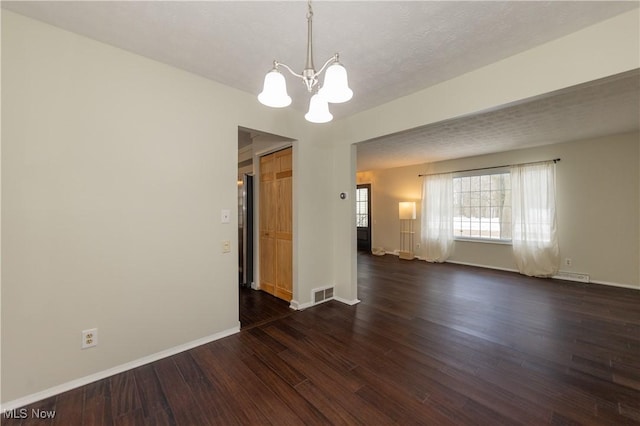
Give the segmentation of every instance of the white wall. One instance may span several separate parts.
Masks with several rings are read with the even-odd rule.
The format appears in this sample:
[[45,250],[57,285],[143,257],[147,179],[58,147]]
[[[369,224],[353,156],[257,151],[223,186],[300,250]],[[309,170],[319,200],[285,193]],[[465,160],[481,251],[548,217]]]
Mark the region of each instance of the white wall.
[[[420,203],[422,179],[418,178],[419,173],[447,172],[559,158],[563,159],[557,165],[557,204],[559,239],[562,259],[572,258],[572,266],[561,265],[562,270],[589,274],[594,281],[616,285],[640,288],[640,272],[637,259],[640,254],[640,230],[636,219],[640,215],[638,195],[640,180],[638,155],[640,151],[640,134],[631,133],[487,155],[456,160],[360,173],[358,183],[372,183],[373,246],[391,251],[399,249],[399,224],[397,208],[399,201],[417,201],[418,211],[415,227],[418,237],[420,232]],[[517,270],[510,245],[475,242],[456,241],[451,261],[512,270]],[[422,248],[414,248],[416,256],[424,256]]]
[[[331,236],[322,231],[329,226],[329,208],[322,203],[323,189],[312,195],[302,190],[317,178],[330,177],[332,164],[326,150],[312,144],[313,127],[306,125],[299,112],[271,110],[260,105],[251,94],[240,92],[194,75],[3,10],[2,27],[2,402],[6,403],[179,346],[235,331],[239,327],[237,277],[237,126],[294,138],[298,204],[296,237],[318,242],[322,248],[298,242],[294,297],[309,302],[311,286],[331,282]],[[80,351],[80,330],[98,327],[99,346]],[[231,208],[231,224],[220,224],[220,209]],[[221,241],[232,240],[233,251],[221,254]]]
[[[293,272],[294,289],[297,285],[298,293],[294,292],[292,306],[302,308],[311,304],[312,299],[311,295],[312,289],[333,285],[333,276],[332,251],[333,243],[331,230],[331,205],[328,201],[331,193],[330,183],[334,168],[331,162],[331,146],[314,137],[304,144],[300,143],[296,152],[294,145],[294,169],[293,173],[294,197],[294,228],[297,232],[294,236],[294,268]],[[301,115],[296,119],[304,120]]]

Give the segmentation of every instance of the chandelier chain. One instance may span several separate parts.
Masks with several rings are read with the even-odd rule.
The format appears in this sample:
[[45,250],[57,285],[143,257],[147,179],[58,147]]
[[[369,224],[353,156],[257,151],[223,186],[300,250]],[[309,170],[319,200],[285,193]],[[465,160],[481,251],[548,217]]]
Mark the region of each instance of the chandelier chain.
[[305,68],[302,73],[303,75],[303,80],[309,92],[311,92],[313,88],[317,83],[318,81],[313,59],[312,30],[312,22],[313,12],[311,6],[311,0],[308,0],[307,27],[307,56],[306,61]]
[[311,0],[308,0],[308,10],[306,18],[308,19],[312,19],[313,15],[312,5],[311,4]]

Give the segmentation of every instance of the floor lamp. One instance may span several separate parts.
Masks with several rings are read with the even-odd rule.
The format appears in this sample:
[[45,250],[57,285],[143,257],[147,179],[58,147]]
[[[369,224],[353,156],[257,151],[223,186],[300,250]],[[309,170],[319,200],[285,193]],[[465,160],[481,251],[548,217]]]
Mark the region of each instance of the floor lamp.
[[411,260],[414,258],[413,248],[414,244],[414,239],[413,222],[416,218],[416,202],[400,202],[399,205],[400,233],[400,248],[399,255],[400,259]]

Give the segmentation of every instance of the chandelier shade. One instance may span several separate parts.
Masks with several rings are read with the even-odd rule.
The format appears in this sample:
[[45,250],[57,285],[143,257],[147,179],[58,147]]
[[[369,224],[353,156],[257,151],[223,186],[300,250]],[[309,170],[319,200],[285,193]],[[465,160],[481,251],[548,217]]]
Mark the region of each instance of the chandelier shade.
[[263,90],[258,96],[259,101],[263,104],[270,107],[279,108],[285,107],[290,105],[292,101],[291,97],[287,94],[286,81],[283,75],[275,68],[266,74],[264,81]]
[[322,96],[318,94],[314,94],[310,100],[309,107],[309,111],[305,115],[305,119],[310,122],[315,123],[325,123],[331,121],[333,118],[332,114],[329,111],[327,102]]
[[317,72],[313,63],[312,28],[313,11],[310,0],[308,0],[307,27],[307,55],[305,67],[301,73],[297,73],[285,64],[274,60],[273,67],[265,77],[262,91],[258,96],[258,100],[266,106],[278,108],[289,106],[292,101],[287,93],[285,77],[279,72],[280,67],[285,68],[292,75],[302,80],[309,93],[313,92],[319,81],[318,77],[326,70],[323,86],[310,98],[309,109],[305,117],[308,121],[315,123],[324,123],[331,121],[333,117],[328,108],[328,103],[341,103],[350,100],[354,92],[349,88],[346,69],[339,61],[338,52],[327,60]]
[[324,84],[319,93],[327,102],[334,103],[341,103],[349,101],[353,95],[353,91],[348,86],[347,70],[338,62],[336,62],[328,67],[325,74]]

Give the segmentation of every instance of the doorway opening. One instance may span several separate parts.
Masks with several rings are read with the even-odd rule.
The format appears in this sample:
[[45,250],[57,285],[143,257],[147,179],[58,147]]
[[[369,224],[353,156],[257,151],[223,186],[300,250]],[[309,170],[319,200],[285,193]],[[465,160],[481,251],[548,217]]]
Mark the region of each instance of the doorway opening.
[[243,128],[238,128],[238,174],[237,178],[238,192],[238,237],[239,307],[240,321],[242,329],[250,328],[291,314],[289,303],[260,290],[261,277],[260,268],[261,261],[259,256],[261,239],[259,234],[260,190],[260,158],[269,153],[279,150],[292,144],[292,139]]
[[357,247],[359,251],[364,251],[371,252],[371,203],[371,184],[362,184],[357,185],[356,196],[356,214],[357,236]]

